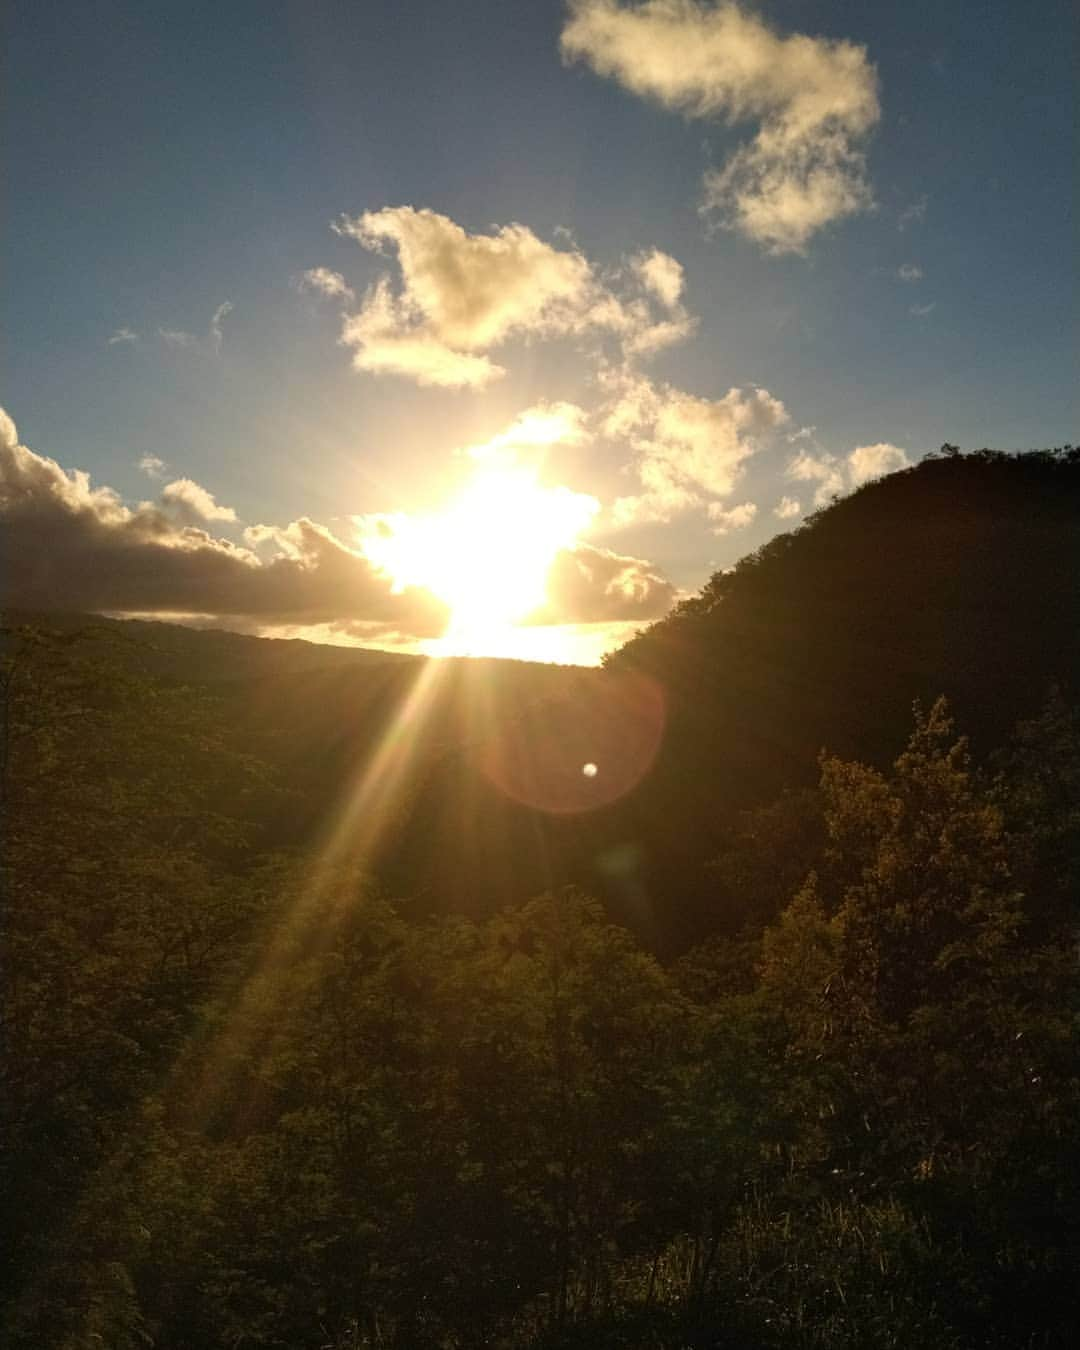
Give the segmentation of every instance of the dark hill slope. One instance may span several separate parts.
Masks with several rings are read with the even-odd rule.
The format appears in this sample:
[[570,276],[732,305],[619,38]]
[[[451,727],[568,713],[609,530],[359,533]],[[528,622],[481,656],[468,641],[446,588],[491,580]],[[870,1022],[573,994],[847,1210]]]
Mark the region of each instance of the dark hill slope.
[[[316,842],[332,831],[344,805],[360,791],[382,810],[382,799],[390,796],[391,819],[399,825],[409,820],[438,766],[464,759],[504,729],[526,723],[556,695],[573,705],[585,702],[588,690],[604,679],[601,671],[505,660],[429,659],[418,657],[352,666],[330,666],[308,670],[268,670],[225,691],[239,735],[259,757],[276,766],[291,790],[291,800],[277,829],[281,843]],[[373,837],[369,861],[400,890],[398,826]],[[428,840],[422,836],[407,845],[428,858]]]
[[4,612],[4,623],[12,627],[27,625],[56,633],[82,634],[104,642],[110,660],[145,674],[186,683],[216,684],[329,670],[369,671],[375,666],[420,664],[422,658],[391,651],[315,643],[299,639],[262,638],[211,628],[203,629],[172,623],[138,619],[118,619],[78,613],[25,611],[8,607]]
[[[284,846],[322,842],[362,784],[373,805],[392,794],[391,822],[401,822],[432,767],[530,719],[555,695],[574,708],[586,702],[586,691],[604,679],[603,671],[497,659],[433,659],[384,651],[251,636],[174,624],[72,613],[7,610],[2,615],[6,636],[0,634],[0,651],[18,648],[22,628],[57,639],[102,681],[133,679],[150,707],[150,690],[139,682],[184,686],[208,695],[216,717],[229,727],[232,742],[271,767],[274,782],[285,790],[266,826],[267,837]],[[394,830],[360,831],[377,845],[373,866],[394,853]]]
[[449,755],[420,792],[399,857],[402,887],[436,906],[487,907],[510,886],[520,894],[571,878],[604,895],[611,907],[667,947],[739,916],[716,916],[705,863],[716,854],[733,812],[816,780],[819,751],[884,764],[894,757],[910,731],[912,700],[948,695],[959,723],[982,752],[1003,743],[1017,719],[1034,711],[1054,681],[1075,692],[1080,680],[1080,457],[1076,453],[980,454],[930,459],[909,471],[869,484],[748,557],[616,654],[592,700],[554,699],[525,732],[538,755],[563,754],[569,776],[586,760],[599,711],[619,707],[612,693],[621,679],[642,677],[659,685],[668,711],[665,734],[651,773],[621,801],[586,814],[546,815],[510,801],[486,780],[477,756]]
[[685,774],[688,753],[721,774],[725,757],[735,755],[739,777],[722,776],[715,789],[736,801],[771,794],[810,771],[822,745],[843,755],[884,763],[907,733],[912,700],[946,694],[977,745],[996,746],[1053,681],[1069,683],[1080,671],[1080,454],[981,454],[927,460],[914,469],[868,484],[740,562],[732,572],[714,576],[701,594],[619,651],[611,669],[647,671],[668,691],[671,722],[662,764],[677,761]]

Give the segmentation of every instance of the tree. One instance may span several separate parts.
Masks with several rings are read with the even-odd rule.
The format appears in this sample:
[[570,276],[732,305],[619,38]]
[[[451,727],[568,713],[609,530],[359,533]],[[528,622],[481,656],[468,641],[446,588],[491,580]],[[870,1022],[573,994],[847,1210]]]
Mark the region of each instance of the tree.
[[3,659],[5,976],[1,1004],[3,1053],[0,1063],[0,1174],[11,1218],[6,1227],[5,1293],[18,1290],[29,1271],[39,1270],[71,1219],[76,1197],[107,1158],[141,1096],[153,1090],[191,1028],[196,1007],[236,958],[259,897],[243,876],[255,807],[268,791],[264,770],[236,747],[213,704],[183,687],[142,677],[117,660],[109,638],[30,627],[7,632]]
[[905,1200],[961,1242],[973,1287],[967,1313],[1009,1340],[1025,1323],[1061,1328],[1063,1315],[1047,1294],[1065,1265],[1078,1218],[1072,1162],[1077,1159],[1077,993],[1074,961],[1060,940],[1029,921],[1029,907],[1042,901],[1020,889],[1030,847],[1008,829],[999,801],[1004,791],[974,772],[965,740],[955,740],[946,706],[940,701],[926,714],[917,711],[912,739],[889,775],[833,758],[822,761],[822,787],[829,840],[820,875],[766,938],[763,981],[787,1006],[794,1052],[813,1065],[828,1170],[852,1195],[866,1199],[885,1193]]

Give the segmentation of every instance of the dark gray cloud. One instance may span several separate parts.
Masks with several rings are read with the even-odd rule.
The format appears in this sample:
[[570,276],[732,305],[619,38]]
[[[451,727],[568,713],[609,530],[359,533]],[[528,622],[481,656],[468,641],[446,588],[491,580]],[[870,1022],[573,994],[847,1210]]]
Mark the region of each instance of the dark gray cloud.
[[[85,471],[72,471],[18,443],[14,424],[0,408],[0,573],[4,580],[3,603],[24,608],[190,616],[243,631],[319,625],[369,641],[403,642],[442,634],[448,617],[447,606],[423,587],[395,591],[391,578],[321,524],[304,517],[284,527],[256,525],[243,530],[244,544],[212,534],[202,526],[212,520],[228,523],[234,516],[198,484],[184,478],[166,486],[159,502],[127,506],[110,487],[94,487]],[[667,611],[674,599],[674,587],[645,561],[581,543],[557,554],[548,577],[546,604],[528,618],[531,624],[561,624],[652,619]]]
[[573,548],[561,550],[553,562],[547,581],[548,603],[529,618],[533,624],[580,623],[627,620],[646,621],[661,617],[675,601],[675,587],[647,561],[586,544],[579,544]]
[[446,608],[426,591],[411,589],[395,595],[390,581],[325,528],[306,518],[262,533],[261,542],[269,545],[270,557],[177,520],[162,507],[147,502],[131,509],[108,487],[92,487],[88,475],[77,470],[69,474],[54,461],[18,444],[14,423],[0,409],[0,559],[6,604],[29,608],[151,613],[176,612],[235,617],[267,624],[296,624],[354,620],[423,636],[437,635],[445,624]]

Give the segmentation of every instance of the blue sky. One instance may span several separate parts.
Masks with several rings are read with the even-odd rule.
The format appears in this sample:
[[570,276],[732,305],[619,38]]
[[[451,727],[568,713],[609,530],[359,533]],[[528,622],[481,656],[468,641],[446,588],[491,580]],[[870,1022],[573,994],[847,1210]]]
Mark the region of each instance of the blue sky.
[[[800,517],[774,514],[785,497],[805,514],[823,494],[914,460],[943,441],[1011,449],[1061,444],[1077,434],[1070,5],[991,2],[888,5],[782,0],[733,8],[654,1],[643,10],[599,0],[571,9],[549,0],[381,3],[49,3],[10,13],[4,81],[7,173],[1,399],[25,447],[114,490],[132,511],[172,481],[191,480],[236,513],[236,523],[206,513],[192,496],[171,523],[255,549],[243,526],[281,530],[304,516],[356,548],[349,518],[436,513],[473,463],[454,451],[487,442],[531,408],[569,405],[581,415],[577,438],[545,448],[543,482],[594,499],[582,567],[604,553],[641,564],[620,573],[618,604],[549,606],[553,622],[629,623],[646,618]],[[548,252],[582,260],[593,299],[508,319],[492,345],[460,325],[450,346],[502,370],[473,385],[421,384],[416,373],[389,373],[375,339],[339,342],[346,315],[363,311],[380,276],[396,306],[392,338],[449,339],[418,291],[403,270],[404,206],[436,213],[431,258],[517,223]],[[762,215],[763,183],[810,172],[827,204]],[[683,268],[675,311],[639,270],[654,249]],[[626,332],[674,315],[684,335],[630,360]],[[321,294],[311,269],[337,274],[353,298]],[[434,304],[451,313],[456,260],[450,258]],[[205,594],[159,607],[213,613]],[[663,464],[663,492],[650,488],[641,466]],[[289,558],[267,532],[262,562]],[[819,121],[806,81],[832,102]],[[333,605],[305,617],[334,628]],[[137,466],[148,455],[164,462],[154,478]],[[366,623],[359,600],[340,621]],[[596,319],[602,298],[622,317]],[[352,236],[330,225],[365,219]],[[651,319],[626,317],[647,298]],[[696,75],[681,57],[703,51]],[[411,637],[403,616],[392,640]]]

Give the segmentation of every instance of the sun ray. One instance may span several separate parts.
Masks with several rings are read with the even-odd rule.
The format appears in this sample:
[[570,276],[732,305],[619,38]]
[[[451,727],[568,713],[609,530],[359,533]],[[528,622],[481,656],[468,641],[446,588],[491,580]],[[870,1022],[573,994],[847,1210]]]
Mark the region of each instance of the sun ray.
[[[444,655],[508,654],[524,629],[519,622],[545,603],[548,571],[559,550],[572,545],[600,507],[594,498],[562,486],[542,485],[536,470],[498,456],[479,458],[465,486],[440,514],[416,517],[402,515],[360,518],[356,521],[364,554],[393,580],[396,589],[423,585],[448,604],[451,618],[434,648]],[[292,902],[267,936],[256,964],[237,991],[214,1036],[198,1048],[196,1081],[184,1095],[187,1124],[203,1129],[229,1100],[238,1074],[255,1047],[273,1039],[279,974],[290,962],[332,940],[335,924],[328,921],[327,903],[344,878],[359,876],[370,865],[393,822],[423,746],[428,725],[449,692],[464,701],[463,713],[470,739],[481,745],[491,737],[494,715],[484,669],[455,672],[455,664],[428,658],[360,768],[294,890]],[[178,1084],[187,1070],[178,1062],[173,1077]]]
[[240,1063],[251,1049],[260,1022],[259,1009],[273,1004],[278,973],[298,949],[307,950],[315,943],[329,941],[332,934],[317,931],[332,886],[371,859],[401,800],[402,789],[416,761],[426,725],[431,717],[447,666],[436,659],[428,659],[344,798],[336,819],[297,887],[295,901],[268,937],[256,967],[243,983],[212,1045],[202,1047],[197,1085],[188,1098],[186,1113],[188,1125],[204,1128],[225,1096]]

